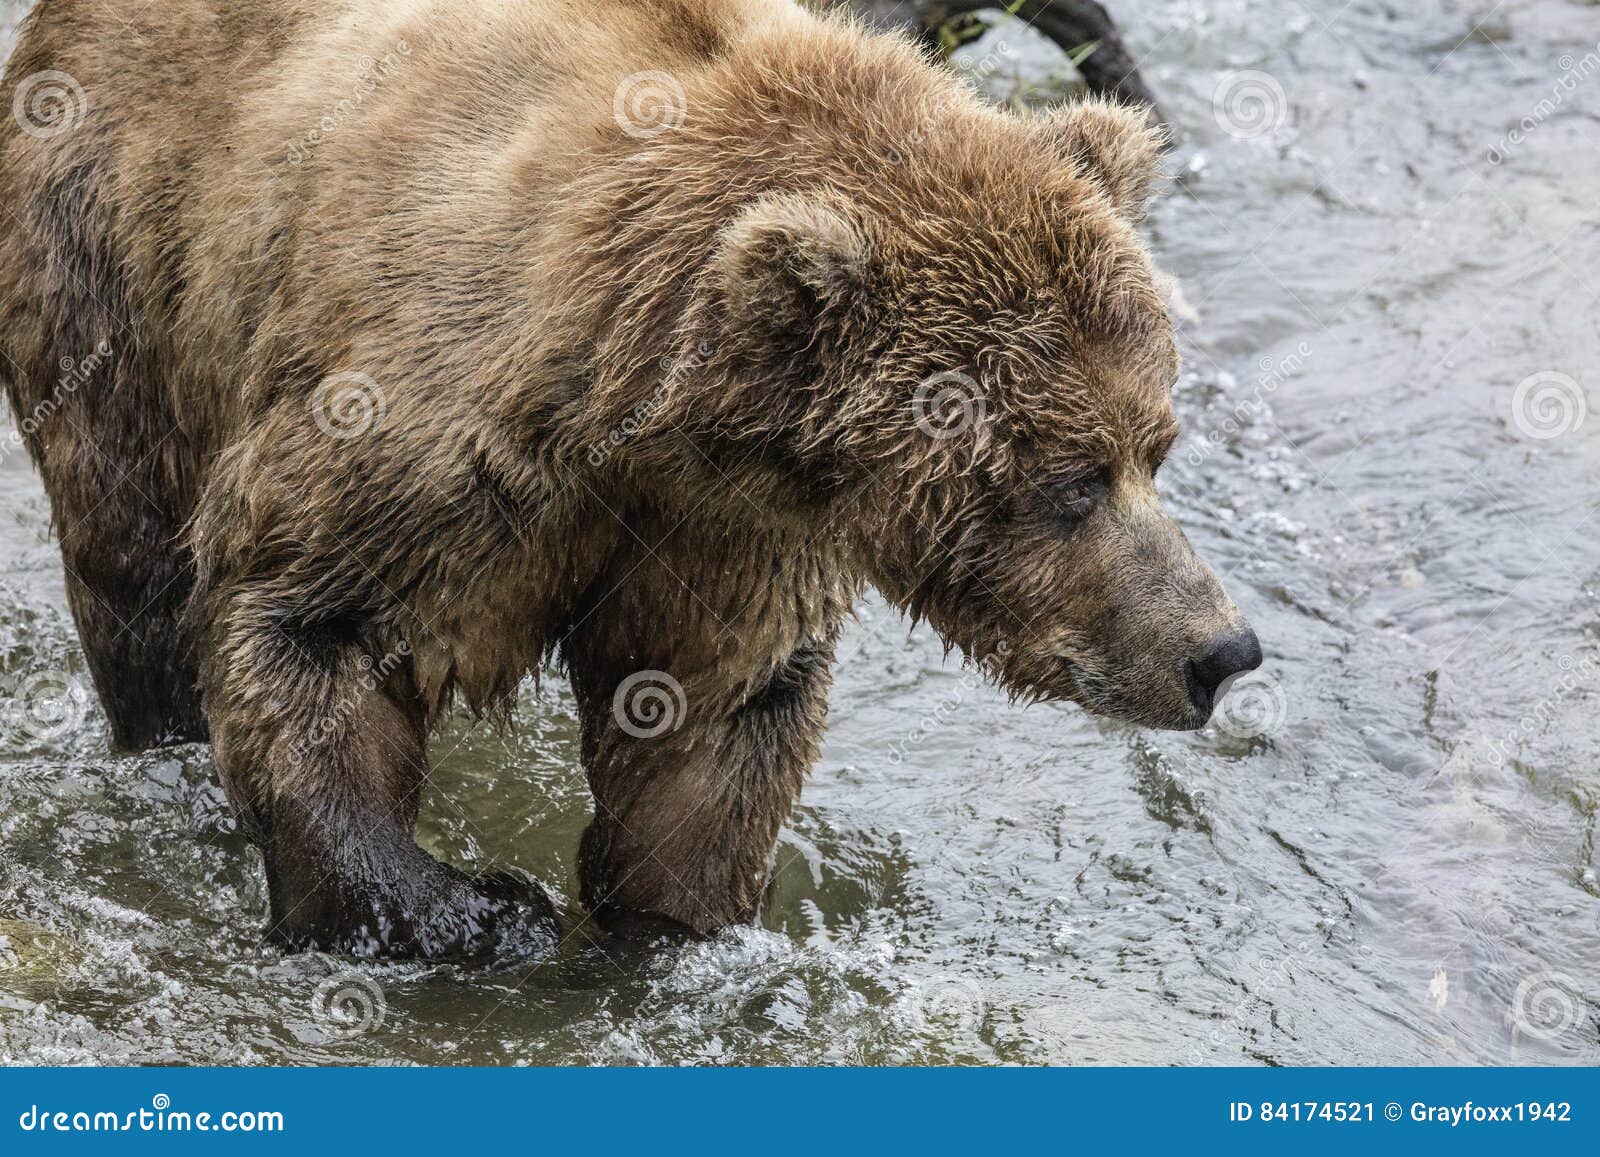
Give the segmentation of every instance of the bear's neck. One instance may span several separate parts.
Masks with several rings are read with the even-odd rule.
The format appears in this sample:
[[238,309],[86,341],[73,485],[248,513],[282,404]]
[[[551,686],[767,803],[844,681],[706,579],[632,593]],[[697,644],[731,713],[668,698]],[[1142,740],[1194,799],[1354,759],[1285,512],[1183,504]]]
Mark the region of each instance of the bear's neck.
[[[693,366],[705,336],[686,323],[722,230],[754,199],[777,192],[831,189],[870,209],[893,212],[894,182],[885,178],[935,132],[959,131],[955,121],[995,116],[963,84],[928,62],[903,38],[868,35],[852,23],[797,13],[794,18],[751,29],[707,62],[675,74],[677,110],[648,131],[624,125],[618,109],[609,107],[591,126],[588,161],[554,201],[541,243],[548,269],[583,272],[544,281],[557,298],[537,319],[542,347],[570,380],[563,388],[597,437],[656,399],[663,390],[694,389]],[[548,411],[548,395],[527,400]]]

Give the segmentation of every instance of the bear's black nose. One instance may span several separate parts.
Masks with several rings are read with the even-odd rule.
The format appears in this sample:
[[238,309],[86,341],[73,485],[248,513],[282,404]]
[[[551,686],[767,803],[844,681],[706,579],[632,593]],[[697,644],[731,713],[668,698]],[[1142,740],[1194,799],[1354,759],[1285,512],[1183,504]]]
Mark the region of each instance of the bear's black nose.
[[1263,656],[1257,636],[1252,629],[1247,628],[1221,635],[1211,641],[1197,658],[1190,660],[1189,665],[1191,696],[1199,710],[1209,712],[1214,706],[1218,690],[1229,678],[1260,667]]

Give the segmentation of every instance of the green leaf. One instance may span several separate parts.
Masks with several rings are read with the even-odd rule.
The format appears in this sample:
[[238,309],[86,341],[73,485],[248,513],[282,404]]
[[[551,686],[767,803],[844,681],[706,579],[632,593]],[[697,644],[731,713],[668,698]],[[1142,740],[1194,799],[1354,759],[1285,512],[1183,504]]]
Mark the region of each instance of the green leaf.
[[1101,43],[1098,39],[1072,49],[1067,55],[1070,62],[1076,67],[1086,60],[1099,48]]

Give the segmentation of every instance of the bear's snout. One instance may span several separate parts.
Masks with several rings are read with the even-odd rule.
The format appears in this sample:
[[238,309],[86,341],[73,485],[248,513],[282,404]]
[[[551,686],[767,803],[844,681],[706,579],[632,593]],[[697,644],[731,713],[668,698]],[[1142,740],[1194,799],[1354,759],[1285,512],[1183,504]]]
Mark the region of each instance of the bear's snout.
[[1208,718],[1225,691],[1227,684],[1237,676],[1256,669],[1261,665],[1263,656],[1259,641],[1253,629],[1246,625],[1224,633],[1212,639],[1197,657],[1190,659],[1187,664],[1188,688],[1190,699],[1198,714]]

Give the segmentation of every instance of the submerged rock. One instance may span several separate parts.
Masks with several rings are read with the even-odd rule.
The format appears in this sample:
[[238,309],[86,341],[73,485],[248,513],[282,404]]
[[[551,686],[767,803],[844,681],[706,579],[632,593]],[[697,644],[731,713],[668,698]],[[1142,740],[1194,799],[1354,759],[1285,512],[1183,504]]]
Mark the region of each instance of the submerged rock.
[[[82,951],[69,939],[38,925],[19,920],[0,918],[0,996],[18,996],[35,1000],[49,998],[59,990],[67,973],[83,960]],[[0,1012],[8,1011],[9,1002],[0,1000]]]

